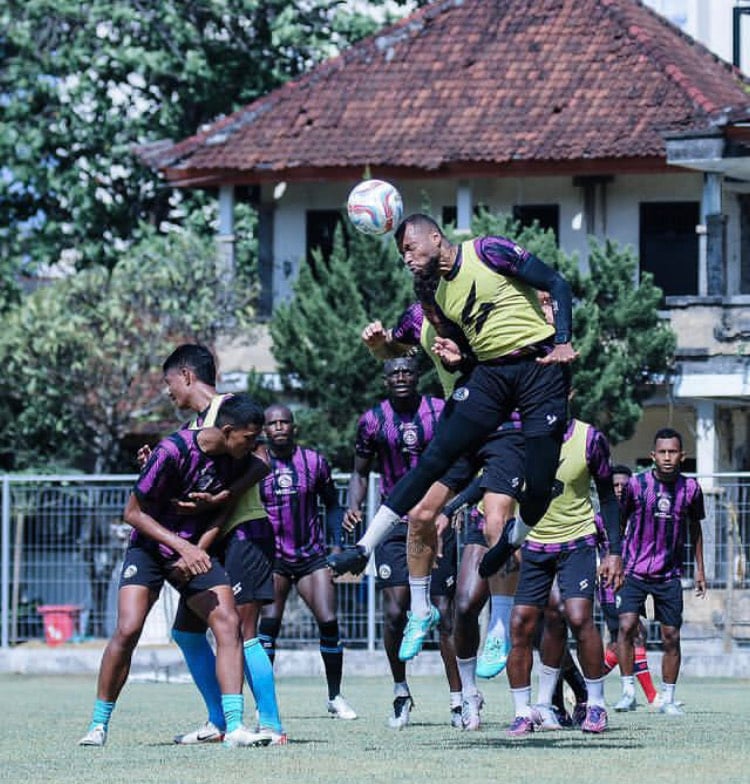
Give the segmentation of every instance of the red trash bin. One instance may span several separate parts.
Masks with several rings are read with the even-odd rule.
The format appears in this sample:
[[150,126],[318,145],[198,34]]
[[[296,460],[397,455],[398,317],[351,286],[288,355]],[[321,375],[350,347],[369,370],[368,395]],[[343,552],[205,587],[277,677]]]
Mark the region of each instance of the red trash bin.
[[50,646],[58,645],[71,639],[77,630],[79,617],[83,606],[77,605],[42,605],[37,608],[37,612],[43,616],[45,642]]

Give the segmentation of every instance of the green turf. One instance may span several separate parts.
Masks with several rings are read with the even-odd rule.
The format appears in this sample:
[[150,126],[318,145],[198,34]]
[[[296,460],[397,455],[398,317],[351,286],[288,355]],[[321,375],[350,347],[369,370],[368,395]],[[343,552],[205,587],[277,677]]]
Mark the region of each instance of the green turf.
[[[111,722],[109,744],[103,749],[77,747],[76,742],[88,725],[95,686],[93,676],[42,677],[0,675],[0,704],[3,712],[0,736],[0,780],[33,784],[44,782],[166,784],[270,782],[304,784],[339,782],[507,782],[513,784],[548,782],[627,784],[747,783],[750,779],[750,744],[746,726],[750,685],[748,681],[685,679],[678,684],[678,698],[685,700],[685,716],[676,720],[642,708],[630,714],[610,714],[610,731],[600,736],[583,736],[578,730],[539,734],[523,740],[508,740],[503,733],[511,717],[506,678],[482,684],[487,702],[482,732],[466,733],[448,726],[447,689],[443,681],[433,677],[412,678],[412,690],[417,704],[411,725],[401,732],[388,729],[385,722],[391,699],[391,686],[385,678],[347,678],[345,694],[361,715],[355,722],[333,721],[326,716],[323,679],[285,678],[277,685],[290,745],[263,749],[225,749],[219,746],[177,747],[170,742],[174,733],[194,727],[205,719],[193,685],[128,683]],[[613,676],[607,682],[607,699],[613,701],[618,697],[618,679]]]

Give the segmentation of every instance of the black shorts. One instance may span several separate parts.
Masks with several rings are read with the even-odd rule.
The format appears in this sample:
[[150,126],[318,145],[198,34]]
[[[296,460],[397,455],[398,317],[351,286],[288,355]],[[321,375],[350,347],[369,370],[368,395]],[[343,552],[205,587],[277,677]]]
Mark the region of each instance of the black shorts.
[[541,365],[536,361],[537,357],[533,355],[508,360],[500,364],[478,364],[469,375],[459,379],[440,419],[445,422],[449,421],[453,411],[460,412],[463,417],[477,423],[489,423],[492,430],[510,419],[512,411],[518,407],[521,416],[524,437],[552,436],[561,439],[567,422],[568,396],[570,385],[570,368],[560,364]]
[[[158,551],[135,544],[130,544],[126,551],[118,587],[117,589],[133,585],[144,586],[157,593],[161,590],[165,581],[169,581],[169,576],[177,559],[166,560]],[[218,586],[230,586],[230,581],[224,568],[216,557],[211,556],[211,568],[207,573],[195,576],[185,583],[171,582],[182,598],[188,599]]]
[[[376,589],[381,590],[388,587],[408,586],[409,578],[406,551],[407,523],[402,521],[391,532],[381,544],[376,547],[374,555],[376,567]],[[450,526],[443,535],[443,555],[432,572],[430,593],[434,596],[454,596],[457,574],[457,546],[455,532]]]
[[465,455],[455,461],[439,481],[453,491],[457,493],[469,484],[480,470],[482,471],[481,487],[490,492],[508,495],[518,499],[522,490],[524,468],[523,433],[515,427],[503,428],[492,433],[474,455]]
[[239,606],[251,602],[272,603],[274,599],[273,566],[275,547],[273,540],[262,537],[255,539],[243,536],[243,524],[234,529],[228,534],[224,554],[224,564],[231,583],[235,601]]
[[648,595],[652,595],[655,619],[665,626],[680,628],[683,621],[683,591],[679,576],[663,582],[651,582],[641,580],[631,575],[626,575],[622,587],[617,595],[617,608],[619,614],[631,613],[642,614],[645,601]]
[[302,578],[327,567],[326,555],[316,555],[298,562],[293,562],[286,560],[278,559],[275,561],[273,569],[274,573],[281,575],[293,583],[297,582]]
[[572,598],[582,598],[593,602],[596,582],[596,547],[582,542],[579,546],[559,552],[545,552],[523,546],[519,582],[515,593],[514,604],[542,608],[547,605],[554,580],[557,577],[561,600],[565,601]]
[[[480,546],[487,549],[488,545],[484,535],[484,517],[475,507],[469,511],[465,518],[465,525],[463,535],[463,546],[474,545]],[[520,565],[515,557],[510,557],[497,573],[498,576],[505,577],[519,571]]]

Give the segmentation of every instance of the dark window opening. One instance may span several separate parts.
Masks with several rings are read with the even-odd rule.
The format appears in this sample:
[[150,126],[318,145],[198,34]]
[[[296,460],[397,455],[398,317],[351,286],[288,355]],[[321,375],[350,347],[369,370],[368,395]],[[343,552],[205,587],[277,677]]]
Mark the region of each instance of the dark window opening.
[[[445,226],[451,225],[455,227],[457,223],[457,207],[453,205],[442,207],[441,216],[442,225]],[[483,211],[489,210],[485,204],[476,204],[472,211],[474,216],[478,216]]]
[[698,262],[699,254],[698,237],[695,230],[700,219],[699,202],[642,202],[640,206],[640,270],[653,273],[655,284],[663,290],[663,296],[698,295]]
[[559,205],[555,204],[530,204],[526,205],[515,205],[513,208],[513,216],[514,220],[519,221],[523,227],[530,227],[536,222],[543,231],[552,230],[556,239],[556,243],[559,243],[559,232],[560,212]]
[[740,214],[740,269],[739,294],[750,294],[750,196],[744,194],[739,196]]
[[336,210],[308,210],[306,214],[306,258],[314,273],[317,266],[312,251],[319,249],[323,259],[326,263],[330,258],[333,249],[336,230],[341,224],[343,232],[344,242],[346,242],[346,229],[341,211]]

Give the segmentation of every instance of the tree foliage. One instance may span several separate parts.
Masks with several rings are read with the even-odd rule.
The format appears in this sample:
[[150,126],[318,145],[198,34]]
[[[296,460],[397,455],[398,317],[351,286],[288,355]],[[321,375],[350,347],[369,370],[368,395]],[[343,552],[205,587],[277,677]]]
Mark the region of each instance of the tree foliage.
[[[215,295],[219,284],[214,243],[188,232],[175,232],[162,237],[145,230],[139,241],[126,252],[112,271],[99,264],[40,288],[4,316],[0,333],[0,362],[13,385],[8,384],[0,400],[5,425],[0,433],[0,452],[14,455],[14,469],[42,468],[46,461],[97,471],[132,470],[134,465],[121,452],[122,438],[149,419],[173,421],[175,415],[163,394],[160,370],[162,361],[179,342],[201,342],[211,347],[221,326]],[[237,329],[251,330],[253,288],[247,281],[238,281],[233,314]]]
[[554,232],[540,230],[538,226],[525,227],[508,216],[497,216],[485,211],[474,220],[471,231],[476,234],[498,234],[510,237],[561,272],[571,285],[574,299],[573,322],[574,346],[581,356],[572,366],[574,395],[571,405],[573,415],[593,424],[603,431],[613,445],[632,437],[642,413],[642,404],[653,392],[657,383],[664,380],[672,366],[676,338],[668,323],[659,316],[658,310],[663,291],[653,284],[653,275],[645,272],[638,277],[638,261],[632,248],[620,246],[612,240],[599,241],[590,237],[587,268],[582,266],[576,256],[566,254],[557,247]]
[[384,392],[381,364],[368,353],[360,339],[362,328],[372,320],[378,319],[391,326],[413,298],[410,279],[397,254],[393,242],[370,237],[351,230],[347,242],[339,228],[330,259],[326,262],[316,254],[315,273],[310,265],[302,264],[294,289],[294,300],[277,307],[270,325],[274,353],[286,391],[298,397],[304,405],[295,415],[300,427],[302,441],[321,450],[341,470],[350,470],[356,417],[383,397]]
[[164,220],[191,212],[206,198],[198,192],[178,193],[161,186],[155,173],[144,165],[133,148],[167,139],[180,140],[194,134],[202,125],[253,101],[363,34],[371,32],[376,23],[359,8],[334,0],[293,3],[284,0],[162,0],[153,3],[124,0],[8,0],[0,6],[0,92],[4,117],[0,129],[0,253],[17,265],[52,264],[64,256],[81,268],[96,263],[111,269],[143,220],[158,228]]
[[[410,279],[399,259],[393,241],[379,241],[351,232],[348,248],[339,235],[328,265],[317,259],[315,276],[309,266],[303,264],[291,302],[278,308],[271,324],[274,352],[287,390],[298,395],[306,407],[296,414],[307,442],[322,449],[342,471],[350,469],[357,417],[384,396],[380,369],[361,342],[360,333],[365,324],[377,318],[390,327],[413,297]],[[659,318],[658,305],[661,293],[647,273],[637,283],[635,254],[609,241],[600,244],[592,240],[588,270],[581,269],[578,259],[559,250],[553,232],[522,226],[510,217],[483,212],[473,220],[472,231],[474,235],[495,234],[510,237],[562,272],[570,282],[574,297],[574,344],[581,356],[574,366],[573,414],[600,427],[614,444],[632,436],[642,411],[642,403],[653,391],[655,383],[669,371],[675,343],[670,327]],[[454,242],[462,239],[447,229]]]

